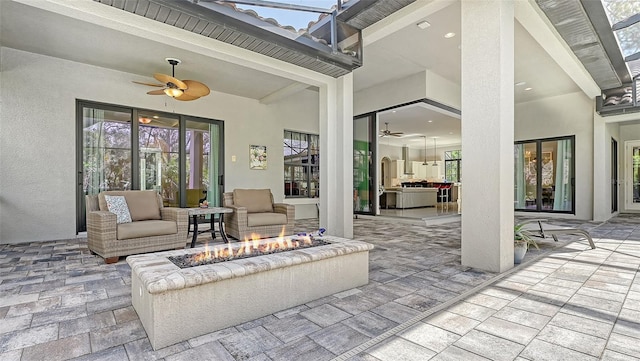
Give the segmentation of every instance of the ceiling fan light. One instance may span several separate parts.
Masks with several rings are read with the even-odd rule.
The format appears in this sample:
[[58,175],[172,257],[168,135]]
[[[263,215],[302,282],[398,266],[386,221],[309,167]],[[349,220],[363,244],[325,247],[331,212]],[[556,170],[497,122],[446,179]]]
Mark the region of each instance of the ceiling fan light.
[[181,96],[183,93],[184,92],[180,89],[174,88],[167,88],[165,89],[164,90],[165,94],[173,98]]

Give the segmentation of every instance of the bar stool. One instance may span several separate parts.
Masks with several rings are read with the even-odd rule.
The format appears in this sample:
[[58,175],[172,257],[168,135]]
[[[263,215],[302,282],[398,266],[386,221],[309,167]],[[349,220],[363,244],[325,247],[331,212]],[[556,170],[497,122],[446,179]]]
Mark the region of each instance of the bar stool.
[[451,188],[452,184],[439,184],[438,187],[439,191],[438,195],[440,203],[441,203],[442,211],[444,212],[446,206],[446,210],[448,213],[449,209],[449,192]]

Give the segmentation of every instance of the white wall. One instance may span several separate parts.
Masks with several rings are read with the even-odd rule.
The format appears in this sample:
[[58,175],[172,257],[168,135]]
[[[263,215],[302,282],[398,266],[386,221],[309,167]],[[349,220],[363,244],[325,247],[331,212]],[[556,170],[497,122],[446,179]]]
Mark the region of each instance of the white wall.
[[424,98],[425,94],[425,79],[424,72],[420,72],[407,77],[364,89],[354,93],[354,115],[359,115],[389,107]]
[[360,90],[354,94],[354,114],[358,115],[390,107],[425,98],[433,100],[456,109],[460,109],[461,103],[460,86],[449,81],[436,74],[429,71],[424,71],[409,76]]
[[[225,121],[225,161],[226,189],[245,187],[271,188],[277,201],[284,199],[282,147],[283,129],[295,126],[296,130],[318,133],[318,98],[315,92],[304,92],[279,104],[263,105],[256,100],[215,92],[215,87],[209,96],[190,102],[175,101],[163,96],[147,96],[144,89],[131,83],[138,75],[131,74],[2,47],[0,51],[0,97],[2,101],[0,151],[0,243],[6,243],[73,238],[76,230],[76,180],[75,109],[76,99],[80,99],[177,113],[221,120]],[[269,153],[268,170],[249,170],[249,144],[266,145]],[[231,162],[231,155],[236,155],[237,161]]]
[[[578,92],[569,94],[546,98],[534,101],[515,104],[515,141],[575,135],[575,183],[576,200],[575,200],[576,218],[590,220],[593,214],[593,114],[594,102],[582,93]],[[550,217],[556,216],[549,213],[540,213],[539,216]],[[567,218],[566,213],[557,216]],[[525,215],[536,215],[529,212]]]

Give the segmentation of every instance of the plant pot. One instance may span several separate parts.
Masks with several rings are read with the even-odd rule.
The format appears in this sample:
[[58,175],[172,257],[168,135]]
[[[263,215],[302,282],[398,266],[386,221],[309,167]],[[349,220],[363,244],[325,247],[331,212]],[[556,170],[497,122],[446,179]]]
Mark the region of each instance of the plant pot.
[[517,243],[515,244],[514,245],[514,263],[516,264],[520,264],[524,257],[527,251],[527,244],[525,243]]

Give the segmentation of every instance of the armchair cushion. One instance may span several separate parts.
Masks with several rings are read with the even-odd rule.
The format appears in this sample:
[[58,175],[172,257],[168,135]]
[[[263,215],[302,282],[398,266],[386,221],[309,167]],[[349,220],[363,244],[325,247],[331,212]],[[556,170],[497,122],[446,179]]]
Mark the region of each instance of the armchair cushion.
[[287,224],[287,218],[286,214],[278,213],[248,213],[247,216],[247,224],[249,227],[258,226],[279,225],[283,225],[283,226]]
[[273,198],[270,189],[235,189],[233,192],[233,205],[239,206],[247,208],[247,213],[252,213],[273,212]]
[[107,207],[108,211],[114,213],[116,216],[116,223],[120,224],[124,223],[128,223],[132,222],[130,212],[124,196],[115,196],[105,195],[105,200]]
[[141,221],[123,224],[119,224],[117,227],[117,234],[116,238],[119,240],[165,235],[176,234],[178,231],[176,221],[154,220],[149,220],[147,221]]

